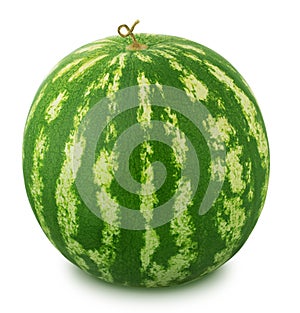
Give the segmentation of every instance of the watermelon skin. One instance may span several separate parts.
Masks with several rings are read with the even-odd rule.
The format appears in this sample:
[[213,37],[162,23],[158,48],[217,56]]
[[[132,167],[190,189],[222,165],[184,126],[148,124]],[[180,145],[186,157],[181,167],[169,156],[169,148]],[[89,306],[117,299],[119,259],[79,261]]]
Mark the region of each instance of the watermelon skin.
[[[33,211],[46,236],[67,259],[85,271],[107,282],[129,286],[158,287],[182,284],[199,278],[221,266],[241,248],[255,226],[264,204],[267,191],[270,165],[268,140],[262,116],[253,94],[245,81],[232,65],[215,52],[199,44],[182,38],[160,35],[136,34],[137,41],[148,45],[147,49],[139,51],[127,51],[130,38],[110,37],[86,45],[71,53],[58,64],[40,86],[30,110],[24,131],[23,154],[23,168],[26,191]],[[128,166],[132,180],[121,184],[123,153],[128,147],[130,151]],[[137,129],[145,135],[134,147],[130,146],[131,136],[133,141]],[[130,136],[124,137],[122,149],[114,143],[134,125]],[[100,133],[88,133],[87,128],[95,132],[101,129],[93,126],[104,117],[105,123]],[[169,216],[160,215],[163,205],[173,199],[168,208]],[[211,203],[200,209],[205,198],[212,198]],[[133,216],[132,220],[126,220],[126,207]],[[163,134],[152,136],[153,130],[160,128]],[[125,99],[131,94],[133,104]]]

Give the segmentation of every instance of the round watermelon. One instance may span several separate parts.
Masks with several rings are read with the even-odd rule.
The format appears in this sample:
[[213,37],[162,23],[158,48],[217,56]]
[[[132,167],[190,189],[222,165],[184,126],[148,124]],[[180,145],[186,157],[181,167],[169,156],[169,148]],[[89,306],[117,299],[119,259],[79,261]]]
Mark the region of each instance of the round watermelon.
[[200,44],[173,36],[143,34],[134,35],[127,26],[127,35],[109,37],[86,45],[71,53],[58,64],[40,86],[32,105],[25,126],[23,148],[23,169],[26,189],[32,209],[43,231],[55,247],[70,261],[88,273],[108,282],[130,286],[156,287],[182,284],[197,279],[221,266],[241,248],[254,228],[263,207],[267,191],[269,172],[269,147],[263,119],[254,96],[246,82],[231,64],[215,52]]

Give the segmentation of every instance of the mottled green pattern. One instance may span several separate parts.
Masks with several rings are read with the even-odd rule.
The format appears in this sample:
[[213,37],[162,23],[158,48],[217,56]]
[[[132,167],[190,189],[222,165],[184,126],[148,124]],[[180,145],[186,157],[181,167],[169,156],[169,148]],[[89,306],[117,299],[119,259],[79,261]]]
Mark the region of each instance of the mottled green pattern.
[[[29,200],[37,219],[48,238],[69,260],[84,270],[106,281],[124,285],[153,287],[175,285],[193,280],[217,268],[234,255],[246,241],[257,221],[266,197],[269,173],[269,149],[264,123],[255,99],[247,84],[237,71],[223,58],[204,46],[181,38],[158,35],[136,34],[137,40],[148,45],[147,50],[129,51],[125,49],[131,38],[111,37],[91,43],[74,51],[60,62],[42,84],[35,97],[25,126],[23,152],[23,164],[25,183]],[[91,109],[104,98],[109,98],[106,118],[107,126],[99,137],[90,174],[93,185],[90,190],[96,208],[103,219],[97,217],[81,197],[76,184],[76,178],[82,167],[82,156],[92,152],[87,151],[87,139],[83,136],[76,138],[78,129]],[[129,163],[130,173],[140,187],[133,193],[120,186],[114,174],[118,170],[121,151],[114,145],[119,136],[133,124],[139,124],[145,135],[142,142],[131,152]],[[172,102],[168,107],[162,108],[151,102],[152,92],[151,86],[155,86],[164,98],[164,86],[171,86],[185,93],[192,104],[203,103],[210,115],[195,126],[187,117],[173,109]],[[199,186],[194,197],[190,177],[182,175],[189,150],[187,138],[196,151],[200,170]],[[143,217],[144,229],[138,230],[120,228],[121,206],[140,211]],[[150,227],[155,209],[173,197],[174,217],[168,222],[155,228]],[[199,208],[210,180],[222,183],[222,189],[210,210],[199,216]],[[131,86],[138,86],[139,106],[123,112],[117,92]],[[165,134],[171,140],[170,148],[165,143],[150,139],[149,134],[153,126],[153,121],[163,121]],[[153,164],[159,161],[164,165],[167,177],[157,191],[156,186],[157,173]],[[226,153],[225,164],[221,157],[212,159],[208,151],[212,150]],[[199,130],[199,124],[209,135],[211,140],[206,140]]]

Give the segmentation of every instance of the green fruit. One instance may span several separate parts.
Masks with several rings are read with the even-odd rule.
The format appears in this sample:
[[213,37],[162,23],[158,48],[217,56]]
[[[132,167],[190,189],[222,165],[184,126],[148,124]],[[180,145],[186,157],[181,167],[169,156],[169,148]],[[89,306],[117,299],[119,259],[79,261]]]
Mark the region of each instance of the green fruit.
[[85,271],[106,281],[123,285],[151,287],[177,285],[196,279],[216,269],[232,257],[246,241],[257,221],[266,197],[269,173],[269,148],[263,119],[253,94],[241,75],[221,56],[200,44],[172,36],[138,34],[133,45],[129,46],[131,38],[111,37],[88,44],[71,53],[59,63],[41,85],[33,102],[25,127],[23,149],[23,166],[26,189],[30,203],[40,225],[48,238],[65,257]]

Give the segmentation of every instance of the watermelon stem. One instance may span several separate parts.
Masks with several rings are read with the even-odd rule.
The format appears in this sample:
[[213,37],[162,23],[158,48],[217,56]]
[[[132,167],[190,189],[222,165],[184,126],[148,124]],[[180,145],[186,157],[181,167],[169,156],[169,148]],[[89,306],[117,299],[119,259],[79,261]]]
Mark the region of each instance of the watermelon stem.
[[[129,26],[125,24],[120,25],[118,28],[118,32],[120,36],[124,38],[130,36],[132,37],[133,42],[125,48],[128,50],[142,50],[147,49],[148,46],[140,43],[136,40],[136,38],[133,33],[133,31],[135,27],[140,21],[138,20],[136,20],[130,29]],[[121,32],[121,29],[124,28],[128,31],[125,34]]]

